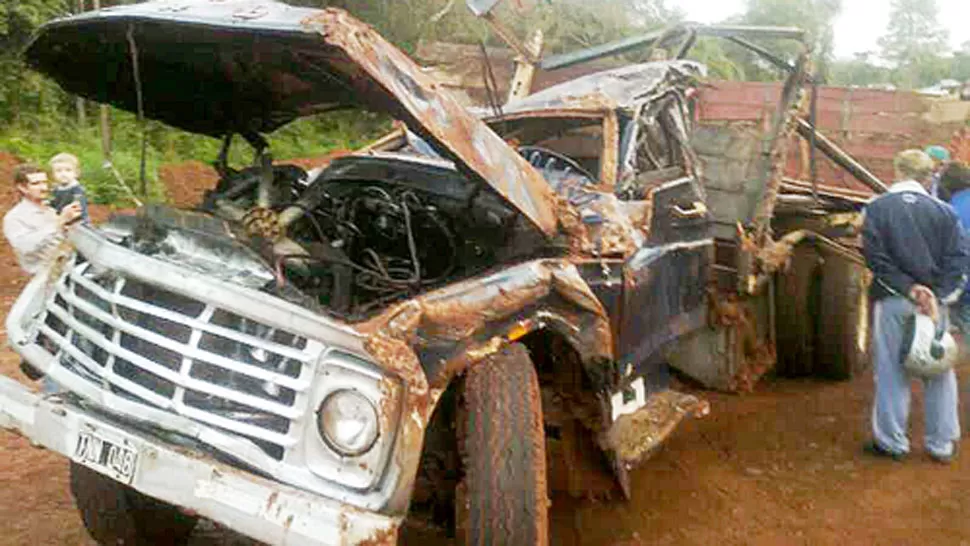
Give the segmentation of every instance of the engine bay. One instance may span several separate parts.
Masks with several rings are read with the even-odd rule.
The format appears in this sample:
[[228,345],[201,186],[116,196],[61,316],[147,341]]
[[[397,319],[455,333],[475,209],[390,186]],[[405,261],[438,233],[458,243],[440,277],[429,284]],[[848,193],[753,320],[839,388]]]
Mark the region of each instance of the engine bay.
[[543,237],[495,194],[471,183],[447,162],[392,153],[341,157],[320,172],[309,173],[293,165],[254,166],[237,171],[227,169],[215,189],[209,191],[195,213],[147,206],[133,220],[118,219],[101,229],[137,252],[169,260],[226,280],[266,291],[314,310],[351,321],[363,320],[395,302],[482,272],[494,266],[536,256],[543,247]]

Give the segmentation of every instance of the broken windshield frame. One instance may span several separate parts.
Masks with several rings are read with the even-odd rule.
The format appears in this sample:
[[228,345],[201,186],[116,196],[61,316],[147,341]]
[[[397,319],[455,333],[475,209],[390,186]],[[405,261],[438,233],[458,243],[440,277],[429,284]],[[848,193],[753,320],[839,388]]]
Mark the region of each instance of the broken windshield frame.
[[[551,183],[566,175],[585,179],[587,184],[596,184],[611,187],[616,178],[616,171],[608,166],[614,163],[603,160],[610,157],[610,140],[603,137],[606,133],[606,115],[600,112],[525,112],[485,119],[488,126],[521,154]],[[403,128],[392,131],[360,152],[396,152],[437,159],[443,159],[423,138],[407,129]]]

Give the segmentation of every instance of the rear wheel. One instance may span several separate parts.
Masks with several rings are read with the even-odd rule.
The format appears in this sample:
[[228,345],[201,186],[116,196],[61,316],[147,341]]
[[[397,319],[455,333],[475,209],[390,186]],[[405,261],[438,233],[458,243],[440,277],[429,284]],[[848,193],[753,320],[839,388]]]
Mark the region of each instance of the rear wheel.
[[176,507],[148,496],[79,464],[71,462],[70,471],[71,490],[86,529],[99,545],[151,546],[180,546],[186,543],[197,522],[197,518],[183,514]]
[[520,344],[514,344],[473,367],[466,374],[464,431],[465,479],[458,496],[460,527],[467,546],[546,546],[548,542],[548,507],[545,441],[539,384],[534,367],[524,346]]

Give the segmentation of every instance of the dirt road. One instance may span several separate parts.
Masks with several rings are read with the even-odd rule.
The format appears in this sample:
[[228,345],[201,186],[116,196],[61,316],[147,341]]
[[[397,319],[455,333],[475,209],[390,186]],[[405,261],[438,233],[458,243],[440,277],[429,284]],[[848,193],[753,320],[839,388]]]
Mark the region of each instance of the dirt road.
[[[867,437],[868,405],[871,395],[871,379],[867,376],[850,383],[766,380],[752,394],[741,396],[710,394],[711,416],[682,426],[662,451],[633,475],[634,495],[630,502],[583,502],[553,497],[553,541],[556,546],[720,545],[833,544],[951,545],[970,544],[970,451],[948,468],[930,462],[919,447],[922,427],[921,396],[914,397],[914,455],[903,464],[863,457],[859,447]],[[0,545],[90,545],[69,494],[65,459],[29,446],[27,440],[0,431]],[[0,316],[5,316],[22,283],[8,246],[0,246]],[[253,542],[207,524],[193,539],[192,545],[243,546]],[[405,545],[446,546],[452,543],[425,529],[409,528],[405,534]],[[18,371],[16,356],[8,349],[0,350],[0,372],[27,381]],[[14,202],[12,195],[0,193],[1,205]],[[8,179],[0,156],[0,181]],[[962,392],[965,408],[970,401]]]
[[[906,463],[868,459],[858,450],[866,435],[866,412],[871,389],[868,377],[848,384],[782,381],[764,383],[756,393],[742,397],[711,395],[712,413],[706,420],[689,423],[642,469],[634,474],[634,496],[630,502],[580,502],[558,497],[553,498],[553,544],[565,546],[713,545],[840,544],[970,544],[970,454],[946,468],[930,462],[918,449]],[[68,493],[66,462],[9,433],[0,433],[0,544],[93,544],[87,540]],[[209,526],[194,538],[193,545],[243,546],[252,542]],[[444,546],[452,543],[425,530],[408,529],[405,545]],[[17,375],[14,357],[6,350],[0,358],[0,371]],[[914,414],[913,438],[919,438],[921,412]]]

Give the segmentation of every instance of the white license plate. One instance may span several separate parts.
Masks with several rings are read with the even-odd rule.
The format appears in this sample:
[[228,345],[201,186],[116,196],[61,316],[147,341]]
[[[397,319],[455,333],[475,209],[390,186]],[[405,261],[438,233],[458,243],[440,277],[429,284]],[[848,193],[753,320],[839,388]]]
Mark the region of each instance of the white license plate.
[[126,484],[130,484],[137,464],[137,452],[133,447],[124,445],[125,441],[107,437],[96,431],[79,431],[73,459],[76,461]]

